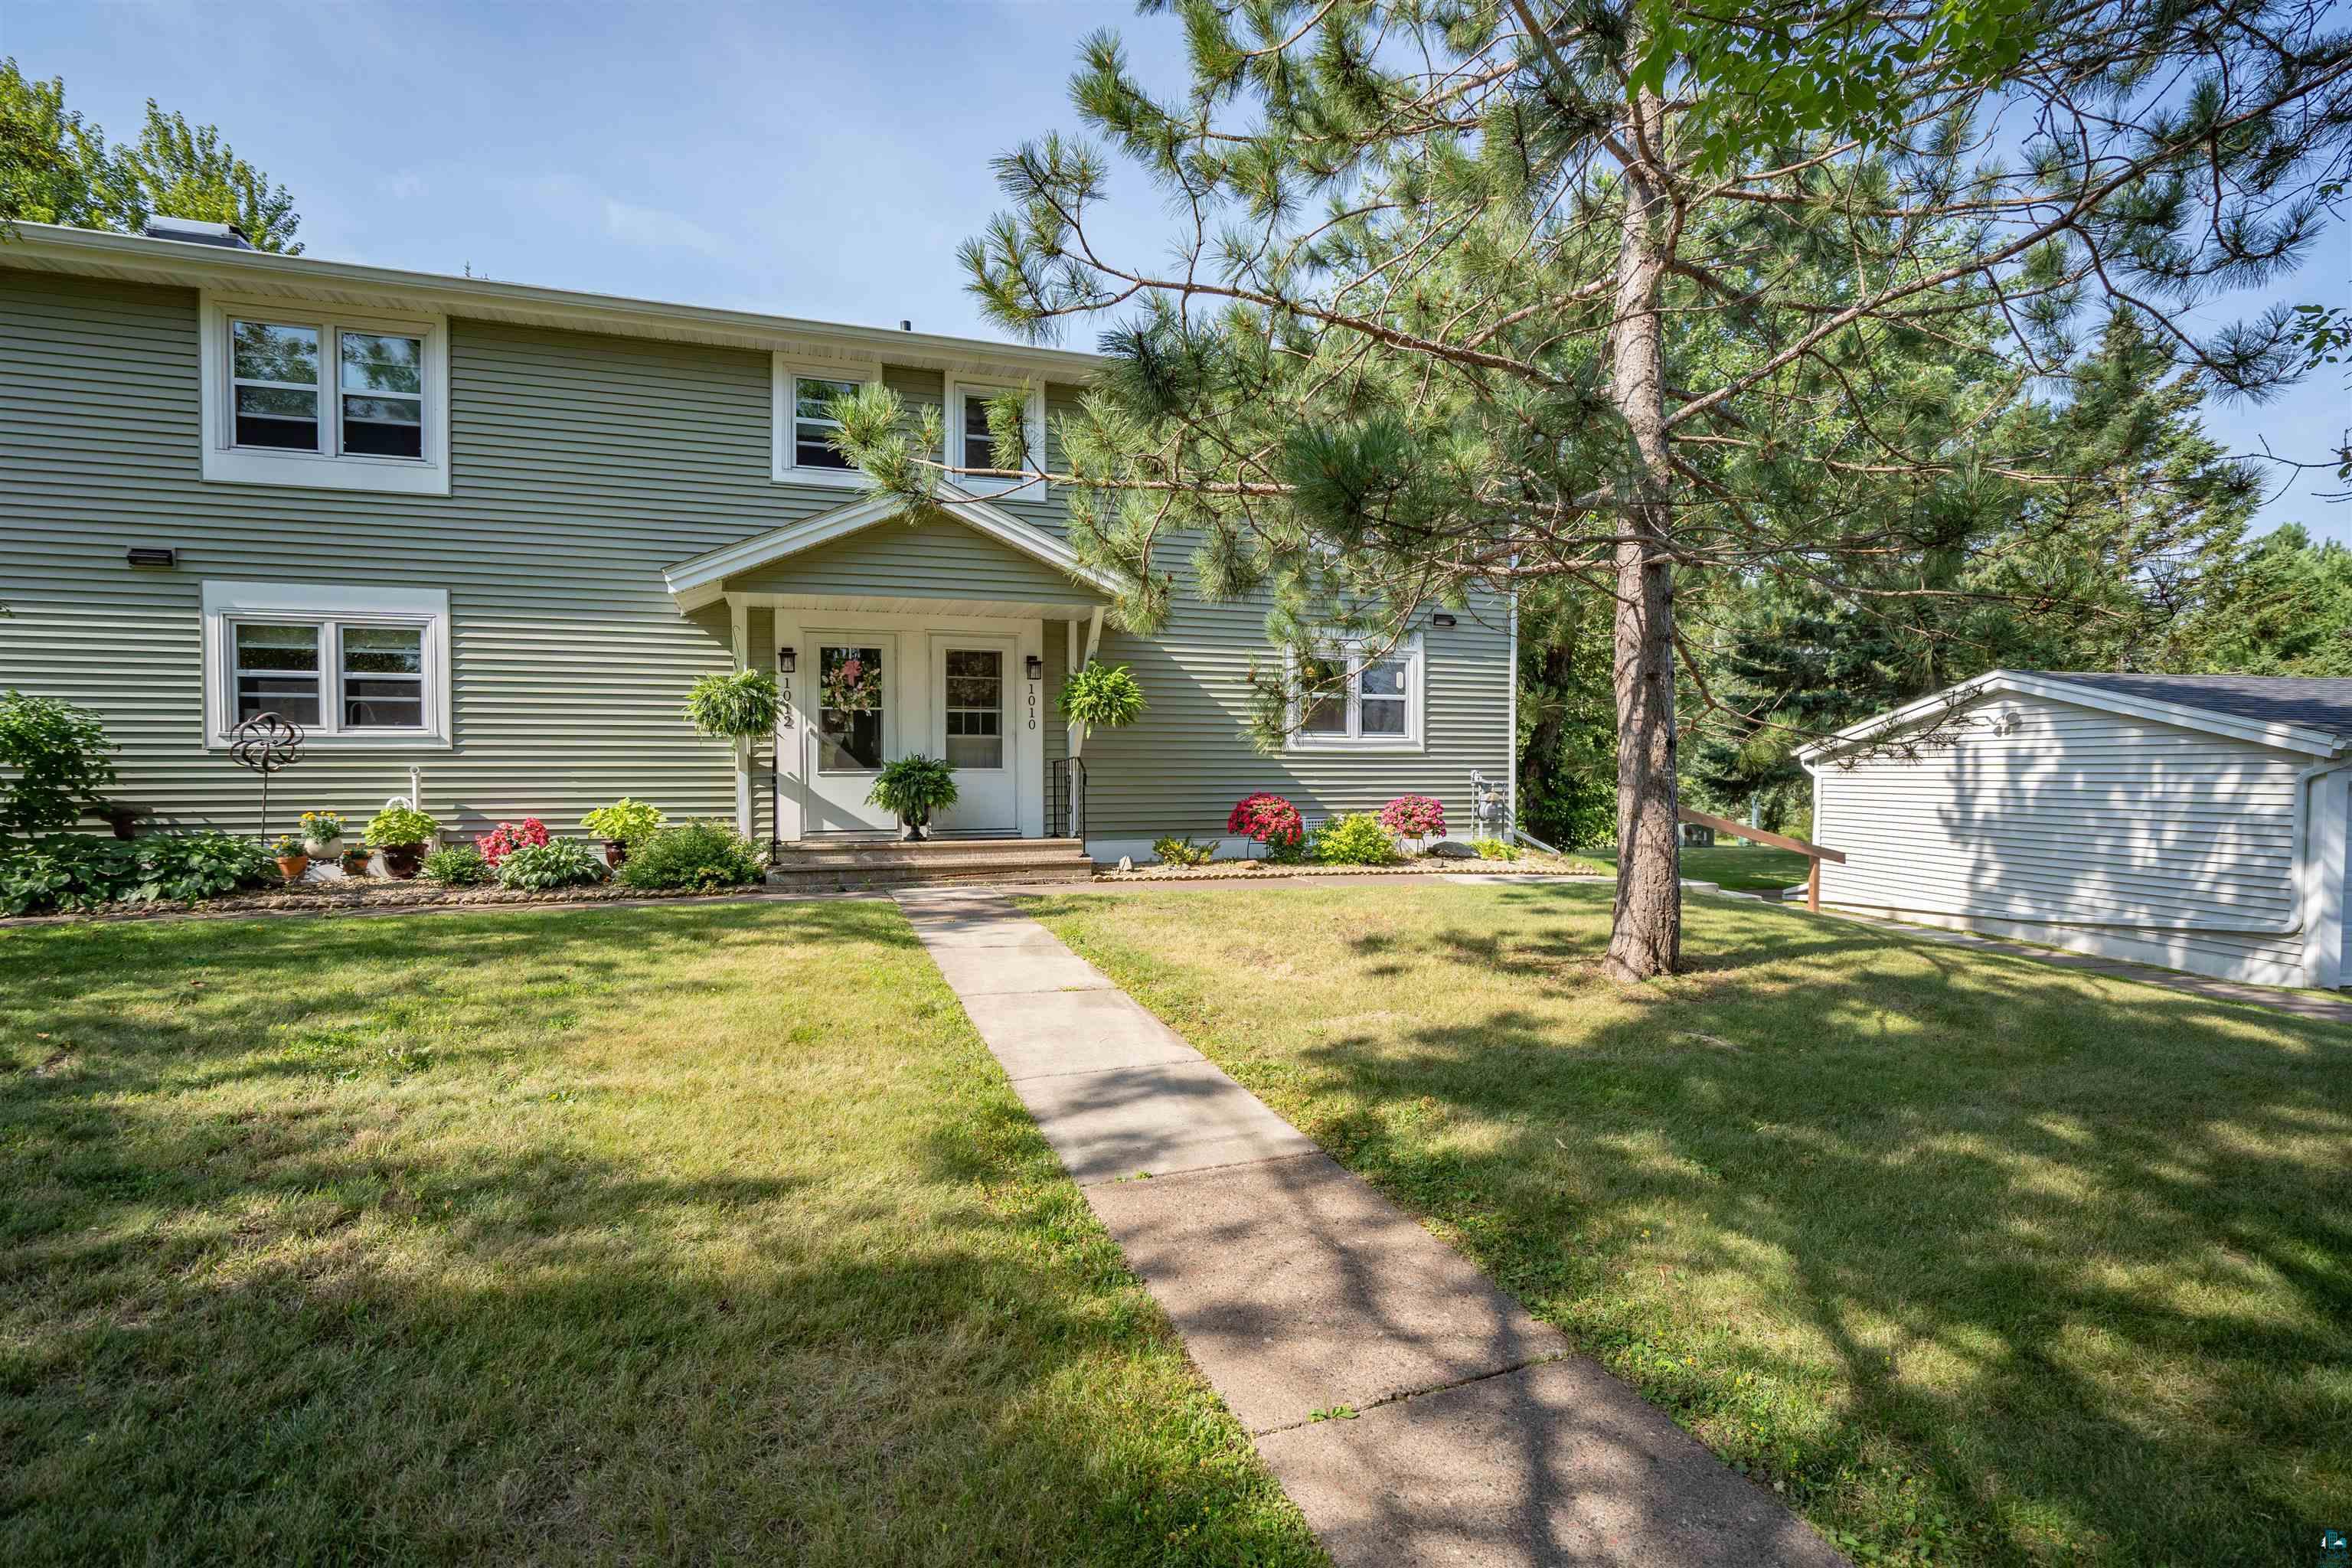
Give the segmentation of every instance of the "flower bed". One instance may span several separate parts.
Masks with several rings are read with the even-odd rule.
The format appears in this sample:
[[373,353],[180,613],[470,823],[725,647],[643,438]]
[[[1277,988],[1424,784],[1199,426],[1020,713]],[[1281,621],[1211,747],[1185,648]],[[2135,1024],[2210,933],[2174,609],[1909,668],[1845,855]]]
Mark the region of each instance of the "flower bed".
[[1360,876],[1411,876],[1447,873],[1481,876],[1569,876],[1606,879],[1606,873],[1573,858],[1530,855],[1511,863],[1429,856],[1389,866],[1271,862],[1266,860],[1222,860],[1193,867],[1158,865],[1139,866],[1131,870],[1097,870],[1096,881],[1179,881],[1231,879],[1273,879],[1301,877]]
[[651,889],[606,883],[542,891],[525,891],[489,886],[453,888],[419,880],[336,879],[184,902],[114,903],[87,912],[26,917],[0,921],[0,926],[185,917],[228,917],[253,914],[303,914],[327,916],[385,910],[455,907],[620,902],[686,898],[757,896],[759,889],[734,889],[709,895],[700,889]]

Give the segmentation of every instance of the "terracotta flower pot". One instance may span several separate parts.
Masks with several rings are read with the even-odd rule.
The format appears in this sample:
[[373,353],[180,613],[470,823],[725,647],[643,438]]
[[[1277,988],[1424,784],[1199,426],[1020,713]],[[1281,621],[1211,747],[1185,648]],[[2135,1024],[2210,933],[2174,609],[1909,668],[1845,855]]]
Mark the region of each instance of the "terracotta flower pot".
[[396,879],[413,879],[416,875],[425,852],[425,846],[420,843],[380,847],[379,852],[383,858],[387,874]]
[[300,879],[306,872],[310,860],[308,855],[277,856],[276,862],[284,880],[290,883]]
[[367,876],[371,859],[371,852],[364,848],[349,848],[341,855],[341,868],[347,877],[358,878]]
[[614,870],[620,868],[627,858],[628,847],[625,841],[611,839],[602,840],[603,853],[608,868]]

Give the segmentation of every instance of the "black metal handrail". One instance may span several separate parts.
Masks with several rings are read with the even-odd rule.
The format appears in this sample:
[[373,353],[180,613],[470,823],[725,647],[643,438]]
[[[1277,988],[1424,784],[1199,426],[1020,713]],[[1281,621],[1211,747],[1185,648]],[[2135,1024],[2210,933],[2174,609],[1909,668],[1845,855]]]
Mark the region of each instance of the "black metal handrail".
[[1049,766],[1047,814],[1049,837],[1081,838],[1085,837],[1086,772],[1082,757],[1066,757],[1054,760]]

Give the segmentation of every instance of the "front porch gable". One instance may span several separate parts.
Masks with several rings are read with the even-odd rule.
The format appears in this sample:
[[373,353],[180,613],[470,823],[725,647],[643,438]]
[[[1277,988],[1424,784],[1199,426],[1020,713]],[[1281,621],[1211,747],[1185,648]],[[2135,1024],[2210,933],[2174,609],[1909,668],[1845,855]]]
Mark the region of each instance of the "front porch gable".
[[[767,568],[906,514],[908,503],[896,495],[877,494],[702,553],[664,569],[665,585],[681,611],[690,611],[718,601],[729,593],[729,579]],[[1084,564],[1061,538],[943,481],[937,496],[938,512],[1021,556],[1052,569],[1065,581],[1108,598],[1116,595],[1117,584],[1107,574]]]

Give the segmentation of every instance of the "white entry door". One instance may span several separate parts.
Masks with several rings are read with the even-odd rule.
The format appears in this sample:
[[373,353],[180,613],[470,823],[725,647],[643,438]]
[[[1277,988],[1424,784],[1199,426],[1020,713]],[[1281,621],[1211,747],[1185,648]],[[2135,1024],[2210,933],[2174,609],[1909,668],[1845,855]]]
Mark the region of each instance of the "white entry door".
[[954,772],[959,795],[956,805],[934,816],[934,830],[961,834],[1017,835],[1016,733],[1011,705],[1016,646],[1013,639],[940,634],[930,639],[935,754],[944,758]]
[[815,649],[815,689],[806,699],[816,721],[808,726],[803,775],[806,784],[805,833],[886,833],[897,827],[895,816],[866,800],[879,769],[897,753],[896,719],[898,691],[896,636],[886,633],[835,633],[811,631],[805,640]]

